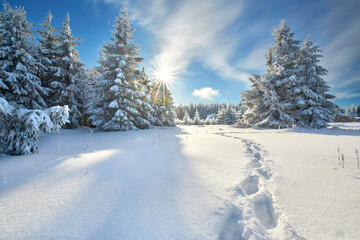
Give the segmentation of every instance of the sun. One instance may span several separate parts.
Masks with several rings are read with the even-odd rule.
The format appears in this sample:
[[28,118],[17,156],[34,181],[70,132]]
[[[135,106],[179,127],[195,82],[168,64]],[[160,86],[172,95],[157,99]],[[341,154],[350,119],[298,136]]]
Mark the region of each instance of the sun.
[[162,97],[162,100],[165,105],[166,101],[167,94],[165,93],[168,91],[175,91],[176,89],[175,85],[182,86],[178,82],[180,78],[179,75],[183,73],[179,67],[180,66],[173,61],[166,60],[168,59],[155,54],[153,60],[149,62],[149,65],[145,65],[144,68],[145,70],[145,67],[150,70],[148,73],[149,79],[152,83],[150,84],[151,88],[149,92],[143,101],[148,98],[152,98],[156,103],[158,97]]
[[150,64],[145,67],[150,70],[148,73],[149,79],[155,83],[155,85],[160,86],[160,85],[165,86],[168,88],[175,89],[175,85],[178,85],[177,81],[180,79],[179,76],[182,72],[178,71],[180,70],[178,66],[179,65],[165,57],[155,54],[153,59],[149,62]]
[[165,82],[163,83],[168,84],[172,83],[173,79],[173,78],[172,74],[170,70],[166,68],[160,68],[154,72],[155,78],[158,81]]

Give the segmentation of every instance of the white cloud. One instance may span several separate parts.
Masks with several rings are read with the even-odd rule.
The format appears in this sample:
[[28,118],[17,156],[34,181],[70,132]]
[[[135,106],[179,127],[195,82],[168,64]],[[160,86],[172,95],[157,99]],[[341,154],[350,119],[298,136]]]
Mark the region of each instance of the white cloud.
[[215,96],[220,96],[219,90],[215,90],[211,88],[213,87],[203,87],[205,88],[198,89],[194,89],[193,94],[193,96],[199,97],[200,99],[207,100],[213,100]]

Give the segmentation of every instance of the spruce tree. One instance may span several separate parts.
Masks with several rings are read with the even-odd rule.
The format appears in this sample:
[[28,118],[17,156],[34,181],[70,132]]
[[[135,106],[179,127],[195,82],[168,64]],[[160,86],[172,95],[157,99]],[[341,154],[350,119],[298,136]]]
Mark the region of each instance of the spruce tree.
[[226,121],[225,117],[226,107],[224,106],[222,106],[218,111],[216,120],[217,124],[226,124],[225,119]]
[[233,125],[236,121],[236,114],[232,107],[230,103],[229,103],[225,109],[224,114],[223,112],[224,116],[224,124],[231,125]]
[[86,79],[87,79],[83,92],[83,107],[85,108],[83,112],[80,125],[85,126],[92,126],[90,118],[89,119],[90,115],[85,111],[91,106],[93,100],[96,96],[96,88],[100,74],[97,67],[90,68],[90,67],[85,70]]
[[351,105],[349,109],[349,116],[352,117],[357,117],[356,109],[354,105]]
[[246,108],[246,110],[243,115],[243,118],[242,123],[246,126],[250,126],[256,123],[257,123],[261,113],[265,111],[265,106],[263,102],[264,100],[264,90],[261,77],[260,75],[252,74],[252,76],[248,79],[251,83],[251,89],[247,91],[243,91],[241,94],[242,99],[244,107]]
[[48,93],[41,85],[40,72],[45,70],[45,66],[41,64],[38,50],[36,46],[31,40],[33,34],[31,29],[32,25],[26,19],[26,13],[24,9],[20,7],[12,8],[6,1],[3,5],[3,12],[0,12],[0,34],[1,38],[0,47],[0,96],[6,99],[11,105],[17,105],[22,108],[41,109],[47,106],[43,98]]
[[244,115],[247,109],[244,105],[244,103],[242,100],[238,106],[238,109],[236,113],[236,123],[240,125],[243,125],[244,123]]
[[70,122],[67,126],[71,128],[79,127],[78,119],[83,115],[78,108],[83,107],[81,96],[83,96],[82,90],[83,90],[85,78],[83,80],[84,66],[80,59],[79,54],[75,47],[81,45],[77,42],[81,40],[73,36],[70,26],[70,18],[68,12],[65,19],[65,20],[60,27],[59,44],[60,59],[59,57],[56,64],[59,68],[57,73],[55,74],[56,80],[60,85],[56,87],[56,91],[53,97],[53,102],[57,105],[68,105],[70,110]]
[[313,127],[318,128],[327,126],[327,122],[331,120],[333,115],[338,111],[336,105],[328,100],[335,97],[328,93],[330,88],[322,77],[328,71],[319,65],[320,51],[319,46],[314,46],[309,37],[305,40],[300,48],[298,47],[299,41],[293,39],[294,33],[290,32],[290,29],[282,19],[280,27],[274,29],[275,45],[270,47],[266,56],[268,69],[262,80],[260,76],[253,75],[250,79],[252,89],[241,93],[243,98],[244,104],[247,109],[244,115],[244,124],[259,127],[267,127],[278,128],[289,127],[295,124],[302,127]]
[[201,125],[201,121],[198,109],[196,107],[196,109],[193,120],[194,125]]
[[192,123],[192,121],[187,110],[186,109],[184,113],[183,124],[187,125],[191,125]]
[[294,122],[294,120],[290,115],[285,112],[286,111],[285,106],[284,104],[280,102],[279,97],[276,90],[270,86],[269,88],[266,88],[264,94],[263,99],[263,103],[265,110],[266,108],[265,112],[260,114],[259,117],[260,121],[252,125],[255,127],[276,128],[284,128],[292,126],[287,124],[289,124]]
[[346,107],[344,113],[345,116],[350,116],[351,115],[350,108],[351,107]]
[[41,72],[41,82],[42,86],[48,90],[50,96],[45,96],[44,99],[48,106],[52,106],[55,105],[54,100],[48,97],[55,94],[59,87],[61,90],[62,85],[57,80],[54,76],[60,70],[56,63],[59,61],[60,55],[60,51],[58,47],[59,43],[59,37],[55,33],[56,29],[51,25],[52,19],[53,17],[50,11],[49,11],[43,23],[40,24],[43,28],[37,31],[40,37],[38,38],[39,46],[39,50],[41,57],[41,61],[44,66],[46,66],[46,70]]
[[267,58],[267,63],[268,67],[267,72],[263,77],[264,103],[265,111],[259,115],[258,121],[254,126],[265,127],[272,127],[274,128],[291,126],[296,120],[291,115],[293,108],[293,100],[295,93],[295,89],[297,82],[297,70],[296,66],[300,53],[298,45],[299,41],[293,39],[294,35],[290,30],[290,28],[286,25],[285,20],[282,20],[279,28],[274,28],[273,36],[275,36],[275,45],[269,48]]
[[152,85],[152,83],[145,72],[145,68],[144,65],[139,79],[137,82],[137,87],[139,96],[142,101],[138,108],[142,118],[148,120],[151,125],[155,125],[156,123],[160,123],[160,120],[157,118],[156,107],[153,102],[151,98],[151,94],[153,90]]
[[151,124],[148,119],[144,118],[139,110],[142,106],[143,94],[139,91],[138,84],[139,79],[143,78],[142,73],[137,69],[139,64],[142,60],[139,56],[137,52],[139,48],[136,44],[129,43],[133,40],[132,35],[134,30],[130,26],[130,19],[126,10],[120,10],[119,14],[116,18],[111,40],[104,45],[100,51],[101,58],[99,62],[102,74],[99,80],[96,98],[92,101],[92,105],[88,111],[91,116],[92,123],[102,130],[107,131],[129,130],[139,128],[149,128]]
[[156,93],[155,94],[155,90],[154,93],[152,97],[155,110],[155,116],[156,120],[155,125],[160,126],[174,126],[175,124],[176,113],[175,112],[173,100],[172,95],[170,90],[165,83],[159,81],[158,86]]
[[176,107],[176,114],[178,119],[183,119],[184,117],[184,109],[182,105],[180,103],[180,106]]
[[322,77],[326,75],[327,70],[320,66],[319,63],[322,56],[318,53],[322,52],[318,46],[313,46],[309,35],[302,44],[300,57],[297,64],[298,71],[297,74],[297,86],[295,89],[295,94],[293,110],[293,115],[296,120],[296,125],[304,127],[321,128],[327,126],[327,122],[331,121],[336,105],[328,100],[336,97],[329,94],[330,87]]

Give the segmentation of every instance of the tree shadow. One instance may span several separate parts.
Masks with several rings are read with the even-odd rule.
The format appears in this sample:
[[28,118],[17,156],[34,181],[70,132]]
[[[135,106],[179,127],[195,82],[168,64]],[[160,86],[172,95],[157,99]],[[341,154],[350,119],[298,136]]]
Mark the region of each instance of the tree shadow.
[[[52,203],[41,203],[45,206],[53,206],[52,216],[45,219],[40,212],[31,217],[41,225],[40,230],[32,232],[34,238],[40,238],[47,234],[52,233],[61,238],[88,238],[98,239],[107,236],[121,238],[127,233],[142,239],[161,239],[161,233],[156,231],[156,226],[169,226],[169,233],[174,232],[179,236],[186,231],[181,210],[176,209],[177,188],[180,184],[182,174],[187,171],[185,157],[181,152],[182,146],[179,135],[186,134],[179,128],[156,128],[148,130],[121,132],[94,132],[86,153],[81,152],[88,139],[87,130],[65,130],[59,135],[48,136],[43,139],[40,147],[42,151],[39,155],[19,156],[7,156],[0,160],[0,170],[5,167],[8,174],[15,174],[19,176],[9,177],[8,183],[0,187],[0,194],[4,196],[31,188],[39,187],[40,196],[46,197],[43,192],[53,192],[48,189],[40,189],[46,187],[51,189],[65,191],[63,201],[52,199],[56,194],[49,199]],[[170,225],[165,217],[171,213],[175,222]],[[96,155],[102,159],[97,161],[93,160],[91,156]],[[139,229],[133,229],[136,222]],[[58,152],[60,138],[62,143]],[[50,184],[39,185],[38,182]],[[17,202],[22,199],[12,199]],[[27,204],[25,199],[23,205]],[[80,133],[74,135],[76,131]]]
[[342,136],[360,136],[360,130],[348,129],[344,129],[337,127],[330,127],[326,128],[319,129],[303,128],[299,128],[292,130],[291,129],[288,131],[299,133],[313,134],[320,135]]

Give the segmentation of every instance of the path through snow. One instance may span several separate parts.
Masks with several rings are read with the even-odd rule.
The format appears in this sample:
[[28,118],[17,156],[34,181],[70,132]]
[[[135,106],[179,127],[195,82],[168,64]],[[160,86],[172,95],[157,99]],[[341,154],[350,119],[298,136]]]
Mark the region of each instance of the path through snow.
[[[233,205],[229,210],[226,217],[219,236],[219,240],[248,239],[270,239],[275,238],[271,234],[276,235],[276,238],[289,239],[302,239],[285,221],[282,217],[280,212],[276,213],[274,209],[271,190],[267,182],[271,180],[272,175],[271,170],[271,161],[265,159],[266,151],[258,144],[250,140],[228,135],[220,131],[219,135],[239,140],[244,144],[249,161],[246,168],[245,167],[242,181],[234,187],[234,196]],[[278,225],[279,216],[283,222],[281,226],[277,230],[271,231],[272,229],[276,229]]]

